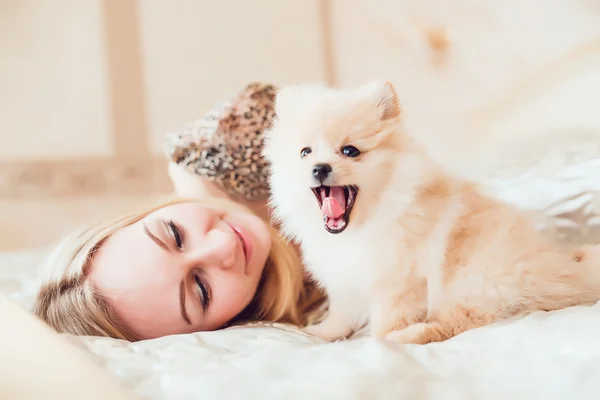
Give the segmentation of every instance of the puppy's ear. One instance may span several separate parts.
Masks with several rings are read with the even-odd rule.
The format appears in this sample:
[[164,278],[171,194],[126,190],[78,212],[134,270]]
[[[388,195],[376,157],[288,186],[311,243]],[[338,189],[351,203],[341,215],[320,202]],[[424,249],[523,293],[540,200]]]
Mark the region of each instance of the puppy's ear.
[[381,120],[385,121],[396,118],[400,115],[400,107],[399,105],[396,91],[392,83],[387,80],[381,87],[379,93],[379,97],[378,101],[377,106],[382,112]]

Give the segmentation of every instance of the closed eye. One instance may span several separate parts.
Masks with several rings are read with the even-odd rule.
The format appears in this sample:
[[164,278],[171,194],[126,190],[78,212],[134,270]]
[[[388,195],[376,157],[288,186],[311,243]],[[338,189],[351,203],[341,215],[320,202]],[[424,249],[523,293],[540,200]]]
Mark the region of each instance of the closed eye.
[[167,224],[169,230],[173,238],[178,249],[182,249],[183,245],[183,235],[181,231],[177,225],[171,220]]
[[210,304],[211,296],[210,289],[205,280],[197,273],[194,275],[194,279],[199,291],[200,302],[205,313],[208,308]]

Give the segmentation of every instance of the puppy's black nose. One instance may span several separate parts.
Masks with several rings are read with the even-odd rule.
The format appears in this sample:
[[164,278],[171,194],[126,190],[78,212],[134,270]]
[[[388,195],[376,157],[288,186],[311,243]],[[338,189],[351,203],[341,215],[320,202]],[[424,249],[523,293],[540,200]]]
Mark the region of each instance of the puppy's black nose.
[[315,166],[314,164],[312,171],[312,175],[321,182],[323,182],[328,176],[330,172],[331,174],[332,168],[329,164],[328,164],[316,164]]

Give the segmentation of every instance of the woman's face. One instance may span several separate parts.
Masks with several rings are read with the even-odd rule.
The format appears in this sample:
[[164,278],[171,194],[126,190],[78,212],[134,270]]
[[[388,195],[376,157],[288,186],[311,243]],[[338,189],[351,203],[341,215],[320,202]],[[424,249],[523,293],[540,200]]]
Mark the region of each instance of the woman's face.
[[270,251],[271,239],[268,229],[264,222],[254,215],[240,212],[226,212],[190,202],[167,206],[156,211],[139,221],[120,230],[109,237],[95,254],[90,273],[90,279],[99,292],[109,300],[120,319],[143,340],[167,335],[219,329],[243,310],[250,302],[254,296]]

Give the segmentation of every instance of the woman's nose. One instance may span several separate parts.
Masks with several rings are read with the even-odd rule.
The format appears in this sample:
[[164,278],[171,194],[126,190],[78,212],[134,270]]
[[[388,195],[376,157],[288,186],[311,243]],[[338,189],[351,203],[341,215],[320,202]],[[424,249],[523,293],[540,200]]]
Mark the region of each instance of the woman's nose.
[[235,262],[236,249],[237,243],[236,238],[234,234],[229,234],[217,229],[213,229],[201,240],[191,252],[190,256],[195,263],[209,267],[229,268],[233,266]]

